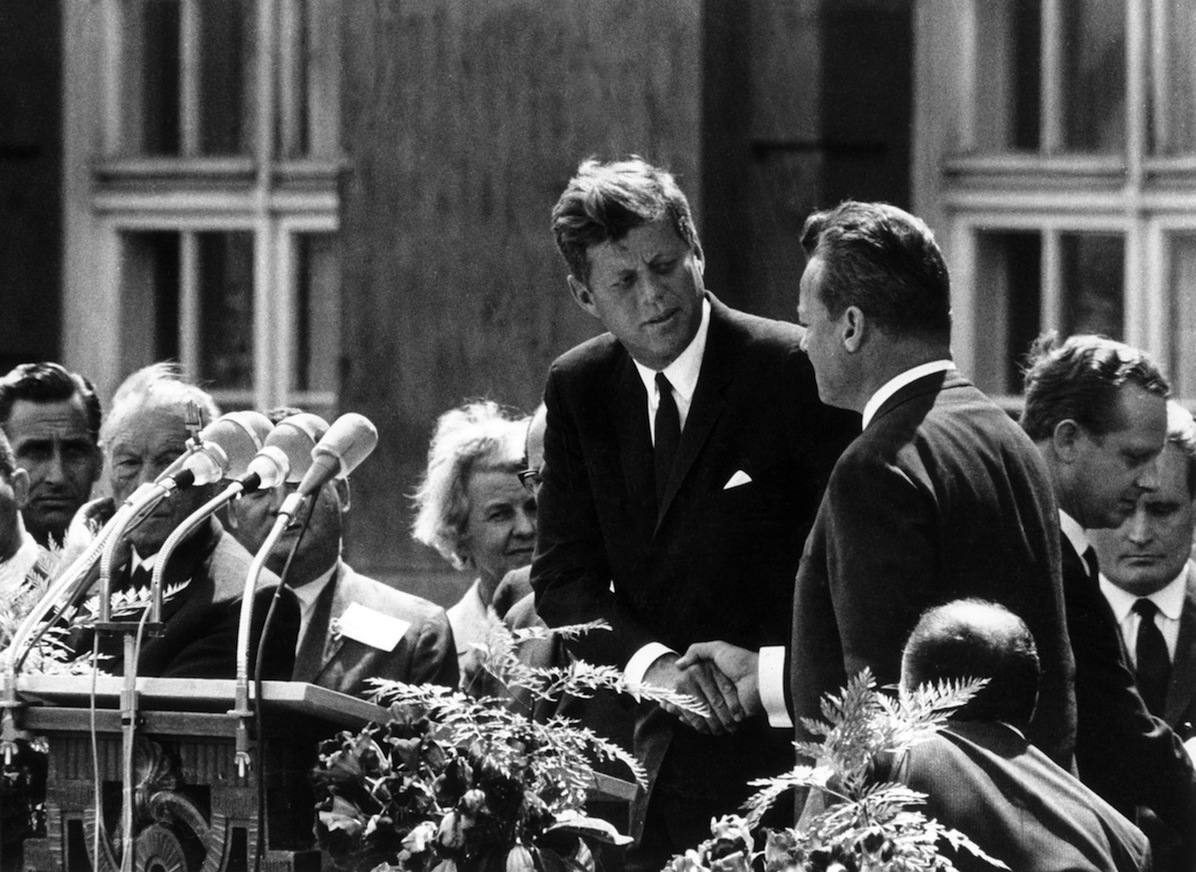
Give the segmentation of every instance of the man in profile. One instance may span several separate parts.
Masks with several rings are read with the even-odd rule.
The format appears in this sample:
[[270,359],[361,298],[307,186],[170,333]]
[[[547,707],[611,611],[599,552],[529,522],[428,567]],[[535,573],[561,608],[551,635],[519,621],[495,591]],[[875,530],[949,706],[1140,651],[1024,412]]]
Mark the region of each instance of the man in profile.
[[[298,528],[282,533],[265,563],[274,573],[281,573],[291,551],[295,549],[284,581],[300,603],[301,623],[292,679],[355,695],[370,693],[369,679],[375,678],[456,688],[458,681],[458,664],[452,633],[444,608],[355,572],[342,558],[343,521],[350,508],[349,480],[341,477],[326,483],[315,496],[306,531],[299,537]],[[244,495],[233,507],[232,531],[240,543],[255,553],[262,547],[287,496],[295,491],[308,467],[294,462],[284,485]],[[310,464],[310,451],[328,426],[315,415],[304,416],[316,422],[305,450],[287,453]],[[272,411],[268,416],[276,425],[296,412],[288,409]]]
[[99,435],[101,423],[101,406],[92,384],[81,375],[69,372],[56,362],[20,364],[0,379],[0,425],[12,445],[17,465],[28,474],[28,497],[22,511],[26,527],[35,540],[44,547],[63,544],[65,532],[74,514],[89,498],[102,469]]
[[669,858],[707,837],[710,818],[733,812],[748,795],[747,780],[786,770],[793,763],[790,742],[738,703],[733,685],[707,663],[678,668],[679,653],[700,639],[719,639],[745,647],[781,642],[787,637],[793,572],[830,468],[859,421],[820,404],[796,326],[735,312],[704,289],[704,256],[687,199],[670,174],[637,158],[609,163],[583,162],[553,209],[553,228],[574,302],[609,331],[567,352],[552,365],[546,386],[547,424],[536,555],[531,574],[538,613],[551,626],[605,619],[612,631],[589,633],[567,644],[587,662],[619,666],[633,680],[697,695],[712,706],[708,717],[644,704],[637,709],[635,749],[649,772],[652,787],[633,812],[633,835],[643,837],[628,856],[629,868],[659,870]]
[[[143,641],[136,671],[143,676],[210,678],[233,678],[236,673],[236,654],[242,595],[252,558],[245,549],[212,516],[177,546],[163,572],[163,586],[168,595],[163,610],[163,634]],[[187,449],[189,406],[198,407],[207,424],[220,414],[210,394],[182,380],[170,365],[159,363],[134,372],[118,387],[100,433],[114,502],[121,504],[142,484],[153,481]],[[183,520],[215,495],[216,484],[181,489],[161,503],[127,535],[114,572],[113,587],[144,595],[166,539]],[[298,625],[298,608],[290,594],[283,597],[266,642],[262,674],[268,679],[290,679]],[[278,577],[264,571],[254,599],[250,660],[252,665]],[[120,673],[123,655],[120,645],[107,640],[105,668]]]
[[1196,426],[1190,413],[1174,401],[1168,401],[1168,439],[1157,461],[1158,488],[1140,495],[1133,513],[1116,528],[1091,529],[1090,536],[1101,570],[1101,589],[1114,614],[1140,695],[1153,715],[1166,721],[1185,743],[1196,734],[1196,564],[1192,559],[1193,534],[1196,523]]
[[[984,851],[1018,872],[1061,872],[1082,869],[1104,872],[1141,872],[1151,868],[1149,845],[1144,835],[1114,808],[1026,740],[1025,733],[1036,704],[1040,671],[1034,638],[1022,619],[996,604],[975,600],[960,600],[928,610],[915,627],[902,655],[901,687],[909,693],[924,685],[986,678],[988,684],[950,718],[946,729],[908,749],[892,763],[892,772],[878,775],[894,778],[927,795],[927,815],[967,835]],[[991,870],[993,866],[963,850],[950,855],[960,872]]]
[[1063,339],[1050,331],[1037,338],[1029,354],[1021,425],[1045,459],[1057,500],[1062,538],[1062,568],[1069,634],[1074,654],[1077,717],[1076,762],[1081,780],[1129,818],[1142,806],[1173,832],[1169,833],[1145,823],[1159,869],[1190,869],[1196,830],[1196,772],[1178,737],[1145,707],[1125,658],[1116,623],[1100,589],[1097,557],[1088,540],[1087,530],[1117,527],[1134,513],[1141,495],[1157,490],[1159,479],[1155,461],[1165,445],[1168,385],[1154,362],[1140,350],[1102,336],[1078,335]]

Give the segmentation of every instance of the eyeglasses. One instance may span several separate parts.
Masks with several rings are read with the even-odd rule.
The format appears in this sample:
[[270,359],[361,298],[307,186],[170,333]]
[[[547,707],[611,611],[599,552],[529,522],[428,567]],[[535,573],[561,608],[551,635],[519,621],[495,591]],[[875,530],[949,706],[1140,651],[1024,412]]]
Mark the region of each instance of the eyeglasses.
[[542,482],[541,472],[540,469],[533,469],[529,468],[516,473],[520,482],[527,491],[534,496]]

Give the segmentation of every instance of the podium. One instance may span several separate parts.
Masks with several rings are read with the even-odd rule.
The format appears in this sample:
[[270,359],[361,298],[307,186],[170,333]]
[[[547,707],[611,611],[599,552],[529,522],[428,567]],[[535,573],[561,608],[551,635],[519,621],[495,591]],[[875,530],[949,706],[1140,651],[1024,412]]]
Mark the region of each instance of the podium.
[[[262,736],[251,723],[253,768],[242,777],[235,762],[235,737],[239,719],[227,713],[234,706],[234,680],[139,678],[137,682],[139,724],[135,768],[137,786],[134,812],[135,872],[252,872],[261,839],[263,849],[262,872],[318,872],[321,862],[312,831],[315,799],[307,777],[316,760],[318,743],[344,729],[356,730],[369,721],[385,721],[385,708],[308,683],[264,681],[261,700]],[[26,675],[18,677],[17,690],[26,707],[19,711],[19,724],[26,732],[47,738],[49,750],[45,837],[25,840],[22,868],[26,872],[115,872],[120,868],[122,740],[120,701],[123,678],[102,676],[88,676]],[[257,767],[262,767],[267,816],[260,821]],[[103,820],[108,839],[100,838],[96,857],[96,820]]]

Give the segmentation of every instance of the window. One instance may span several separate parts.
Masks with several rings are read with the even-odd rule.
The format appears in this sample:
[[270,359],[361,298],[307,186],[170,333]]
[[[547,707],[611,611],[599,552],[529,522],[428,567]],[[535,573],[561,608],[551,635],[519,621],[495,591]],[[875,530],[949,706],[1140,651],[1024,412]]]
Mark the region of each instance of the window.
[[[335,412],[340,342],[340,309],[337,176],[339,171],[339,25],[336,0],[99,0],[90,4],[67,4],[66,87],[70,104],[102,106],[102,111],[69,119],[65,133],[68,166],[86,167],[86,178],[72,173],[68,197],[66,347],[81,370],[96,373],[109,388],[132,369],[154,360],[173,357],[227,407],[293,404],[326,414]],[[120,329],[108,332],[87,329],[97,306],[109,309]]]
[[928,0],[917,22],[915,208],[934,226],[954,271],[957,357],[985,391],[1009,397],[1021,391],[1019,363],[1034,336],[1047,326],[1065,333],[1098,331],[1146,348],[1168,369],[1178,396],[1196,400],[1196,303],[1196,62],[1190,47],[1196,34],[1196,5],[1182,0]]

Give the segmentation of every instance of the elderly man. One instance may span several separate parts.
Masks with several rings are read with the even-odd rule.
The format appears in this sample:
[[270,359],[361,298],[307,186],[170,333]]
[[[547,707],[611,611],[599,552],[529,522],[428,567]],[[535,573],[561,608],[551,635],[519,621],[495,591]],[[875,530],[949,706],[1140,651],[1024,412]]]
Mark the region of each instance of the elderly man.
[[19,365],[0,380],[0,425],[13,447],[17,464],[29,476],[28,499],[22,511],[27,529],[41,546],[62,545],[65,532],[74,514],[89,498],[102,469],[99,433],[101,422],[100,402],[90,382],[79,374],[69,372],[57,363],[45,362]]
[[1114,613],[1139,692],[1151,713],[1167,722],[1186,742],[1196,734],[1196,564],[1192,560],[1193,532],[1196,525],[1196,426],[1190,413],[1173,400],[1168,402],[1168,440],[1158,459],[1158,487],[1139,496],[1134,511],[1119,527],[1096,529],[1089,532],[1101,571],[1101,590]]
[[[299,541],[284,581],[300,601],[302,618],[293,678],[357,696],[370,692],[369,678],[396,680],[414,684],[431,683],[455,689],[458,681],[458,666],[452,632],[444,608],[355,572],[341,557],[343,524],[350,507],[348,479],[336,479],[325,484],[315,497],[307,530]],[[234,507],[233,531],[240,542],[255,553],[261,548],[287,495],[296,489],[306,470],[296,463],[283,486],[243,496]],[[267,566],[280,574],[298,537],[297,529],[283,533],[267,559]],[[305,416],[316,423],[311,435],[314,444],[327,426],[315,416]],[[276,425],[295,410],[277,410],[268,415]]]
[[1058,502],[1062,541],[1062,565],[1069,633],[1075,657],[1077,718],[1076,760],[1081,779],[1125,815],[1134,816],[1136,806],[1147,807],[1189,844],[1173,864],[1168,835],[1142,824],[1152,838],[1157,868],[1191,869],[1191,841],[1196,838],[1196,774],[1182,744],[1163,721],[1151,717],[1139,694],[1125,660],[1116,623],[1100,591],[1097,559],[1086,534],[1088,529],[1117,527],[1135,512],[1139,497],[1159,487],[1155,460],[1163,448],[1167,429],[1167,383],[1156,366],[1142,351],[1104,337],[1081,334],[1062,341],[1052,332],[1040,336],[1031,349],[1021,424],[1045,460]]
[[[143,642],[137,668],[139,675],[172,677],[233,678],[236,672],[235,654],[243,589],[252,558],[215,518],[211,518],[177,547],[162,575],[168,596],[163,611],[164,633]],[[143,483],[152,482],[186,449],[188,406],[194,403],[209,421],[218,416],[218,409],[208,393],[181,380],[169,364],[154,364],[130,375],[117,390],[101,432],[114,501],[124,501]],[[146,586],[162,545],[177,525],[214,495],[214,486],[185,488],[163,502],[126,536],[129,547],[113,585],[142,590]],[[288,679],[292,672],[299,611],[292,596],[284,594],[270,629],[263,660],[263,676],[274,679]],[[271,573],[263,573],[254,600],[250,663],[255,661],[257,645],[278,579]],[[114,658],[104,666],[119,673],[122,657],[118,644],[108,651]]]
[[800,549],[833,462],[858,426],[858,419],[820,404],[797,327],[733,311],[707,292],[703,283],[704,256],[687,199],[670,174],[637,158],[613,163],[584,162],[553,210],[553,232],[569,271],[567,284],[576,303],[610,331],[571,350],[552,364],[546,389],[547,425],[536,556],[531,575],[539,614],[551,627],[603,618],[613,631],[590,633],[568,644],[575,654],[590,662],[618,665],[633,679],[702,696],[713,708],[706,719],[645,704],[637,712],[636,749],[653,779],[645,809],[637,806],[632,831],[643,836],[629,858],[630,867],[659,869],[669,857],[707,836],[711,817],[733,812],[747,795],[746,780],[785,770],[793,761],[787,736],[771,733],[763,715],[750,716],[736,701],[734,688],[704,662],[683,670],[676,665],[681,652],[698,639],[719,639],[745,647],[782,642],[788,635],[788,605]]
[[[1151,868],[1149,844],[1142,833],[1101,798],[1027,741],[1024,732],[1035,706],[1040,672],[1035,641],[1024,621],[999,605],[976,600],[960,600],[928,610],[914,629],[903,653],[901,686],[909,692],[926,683],[987,678],[988,684],[950,719],[945,730],[914,745],[892,762],[892,772],[878,771],[879,778],[896,777],[927,796],[927,811],[934,819],[966,834],[987,853],[1018,872],[1059,872],[1081,869],[1103,872],[1140,872]],[[994,868],[986,861],[961,850],[950,857],[960,872],[985,872]]]
[[[800,284],[798,318],[807,328],[803,344],[813,366],[821,398],[832,405],[863,412],[863,431],[836,464],[797,573],[789,667],[793,712],[803,718],[819,718],[819,701],[867,666],[882,685],[898,680],[903,643],[926,608],[963,595],[998,602],[1026,618],[1038,642],[1043,671],[1042,700],[1030,726],[1030,737],[1062,765],[1070,765],[1074,727],[1071,657],[1062,602],[1057,519],[1049,479],[1041,458],[1012,420],[957,371],[951,359],[950,282],[945,262],[929,228],[916,217],[887,204],[849,202],[809,217],[801,238],[809,260]],[[785,724],[785,687],[768,663],[777,654],[766,650],[759,659],[760,694],[775,723]],[[724,665],[743,684],[758,675],[753,660],[743,656],[741,665]],[[702,652],[723,666],[726,654],[706,645]]]

